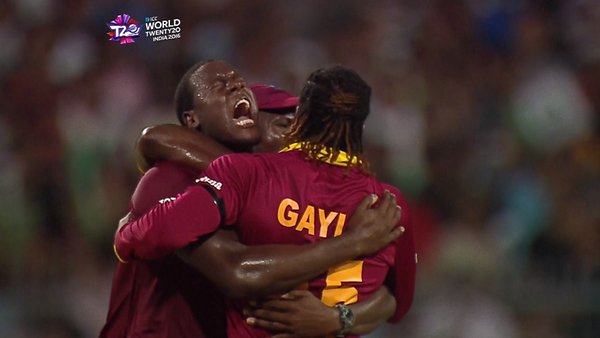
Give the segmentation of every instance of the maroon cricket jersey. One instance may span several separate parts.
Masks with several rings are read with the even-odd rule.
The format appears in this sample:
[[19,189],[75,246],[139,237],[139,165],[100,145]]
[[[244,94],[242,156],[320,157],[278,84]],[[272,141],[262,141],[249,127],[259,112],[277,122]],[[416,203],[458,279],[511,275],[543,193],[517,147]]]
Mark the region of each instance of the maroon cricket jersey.
[[[225,319],[224,300],[217,288],[200,274],[177,258],[174,253],[155,260],[140,260],[132,259],[125,263],[119,262],[115,269],[107,319],[99,337],[111,338],[158,337],[162,338],[183,337],[205,338],[225,337]],[[145,213],[160,201],[174,197],[184,191],[186,187],[194,182],[196,175],[170,163],[162,162],[151,169],[142,177],[132,197],[130,210],[136,217]]]
[[[340,154],[337,161],[320,161],[308,160],[306,153],[293,149],[279,154],[234,154],[223,156],[212,163],[199,181],[211,187],[224,201],[226,224],[233,224],[242,242],[248,245],[281,244],[307,244],[340,235],[351,214],[365,196],[369,194],[382,195],[385,189],[395,193],[404,211],[400,223],[407,231],[396,241],[375,254],[353,260],[332,268],[326,273],[308,283],[308,289],[329,306],[342,302],[350,304],[367,299],[381,287],[389,273],[393,283],[391,287],[398,304],[392,321],[398,320],[405,314],[412,303],[416,265],[416,256],[408,206],[398,190],[355,168],[348,169],[343,159],[348,157],[345,153]],[[268,332],[247,326],[241,311],[245,304],[239,302],[230,302],[227,319],[229,337],[270,337]]]

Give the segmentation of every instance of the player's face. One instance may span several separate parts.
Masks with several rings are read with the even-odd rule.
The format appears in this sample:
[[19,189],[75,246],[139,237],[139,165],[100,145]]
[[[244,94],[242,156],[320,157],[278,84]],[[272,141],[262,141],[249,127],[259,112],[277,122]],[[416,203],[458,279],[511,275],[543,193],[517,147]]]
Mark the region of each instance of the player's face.
[[279,150],[283,147],[283,140],[284,136],[290,129],[294,115],[294,113],[284,114],[276,114],[259,110],[259,127],[261,135],[261,141],[255,148],[255,152],[275,152]]
[[244,80],[231,65],[222,61],[212,61],[202,66],[191,79],[196,89],[195,108],[198,112],[198,116],[202,132],[223,143],[233,145],[249,145],[256,144],[260,138],[259,129],[257,123],[257,107],[254,96]]

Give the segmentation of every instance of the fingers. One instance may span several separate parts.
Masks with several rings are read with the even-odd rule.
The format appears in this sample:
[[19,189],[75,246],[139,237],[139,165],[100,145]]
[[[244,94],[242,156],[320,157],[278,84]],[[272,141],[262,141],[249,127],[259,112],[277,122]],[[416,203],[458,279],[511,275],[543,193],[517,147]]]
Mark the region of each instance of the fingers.
[[248,317],[245,322],[251,326],[260,328],[265,329],[269,331],[282,332],[289,332],[289,327],[283,323],[272,321],[267,320],[254,317]]
[[393,211],[393,216],[394,223],[398,223],[401,218],[402,214],[402,208],[398,205],[397,204]]
[[378,208],[380,210],[384,212],[385,212],[389,209],[391,201],[390,202],[391,197],[391,193],[387,190],[385,190],[382,195],[381,203],[380,204]]
[[395,208],[397,205],[396,197],[394,194],[387,190],[385,190],[382,195],[381,203],[380,204],[377,209],[381,217],[392,217],[393,213],[395,212]]
[[379,206],[374,210],[378,215],[377,219],[384,224],[386,229],[390,230],[396,225],[400,218],[400,208],[397,204],[396,196],[388,190],[385,190],[382,195],[381,202]]
[[288,293],[282,295],[281,298],[288,300],[292,300],[308,296],[313,294],[310,291],[306,290],[293,290],[289,292],[286,292]]
[[290,301],[283,299],[278,299],[276,300],[270,300],[262,303],[261,308],[263,309],[282,312],[280,311],[286,311],[290,309]]
[[276,300],[281,299],[283,295],[279,294],[271,294],[273,295],[269,295],[264,298],[263,302],[265,301]]
[[386,206],[386,213],[391,214],[393,214],[394,213],[397,206],[397,200],[395,194],[392,193],[388,191],[386,191],[389,196],[389,201],[387,205]]
[[261,309],[249,310],[244,310],[244,314],[251,318],[255,318],[271,322],[277,322],[281,324],[286,324],[286,325],[290,323],[290,314],[286,311],[270,310],[262,308]]
[[367,195],[359,204],[356,209],[356,211],[363,210],[365,210],[371,207],[376,203],[379,198],[376,194],[369,194],[371,195]]
[[402,226],[394,228],[389,234],[388,237],[389,242],[391,242],[395,240],[405,233],[405,228]]

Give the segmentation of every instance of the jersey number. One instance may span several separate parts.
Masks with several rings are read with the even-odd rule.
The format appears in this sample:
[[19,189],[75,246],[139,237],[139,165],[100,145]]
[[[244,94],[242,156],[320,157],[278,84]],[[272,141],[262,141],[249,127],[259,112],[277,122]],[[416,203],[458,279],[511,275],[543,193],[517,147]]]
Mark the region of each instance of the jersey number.
[[342,282],[362,282],[363,260],[354,260],[329,269],[326,279],[326,286],[322,293],[321,301],[328,306],[333,306],[338,303],[343,302],[346,304],[351,304],[358,301],[358,291],[356,288],[349,286],[342,286]]

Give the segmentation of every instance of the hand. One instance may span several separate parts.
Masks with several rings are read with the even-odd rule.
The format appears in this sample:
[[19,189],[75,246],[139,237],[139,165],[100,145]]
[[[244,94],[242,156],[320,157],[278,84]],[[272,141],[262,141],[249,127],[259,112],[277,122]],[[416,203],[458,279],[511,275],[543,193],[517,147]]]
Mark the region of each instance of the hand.
[[401,215],[401,209],[396,203],[396,196],[386,190],[383,194],[380,205],[373,207],[379,198],[375,195],[369,195],[359,204],[349,221],[343,235],[352,236],[356,239],[356,248],[358,252],[357,256],[364,256],[376,252],[400,236],[404,231],[404,227],[395,227],[400,219]]
[[295,290],[278,297],[275,297],[263,302],[256,308],[243,310],[248,317],[246,321],[249,325],[277,333],[272,338],[297,338],[320,337],[337,333],[341,328],[338,310],[329,307],[325,305],[309,291],[303,290]]

